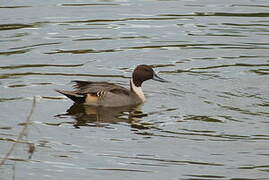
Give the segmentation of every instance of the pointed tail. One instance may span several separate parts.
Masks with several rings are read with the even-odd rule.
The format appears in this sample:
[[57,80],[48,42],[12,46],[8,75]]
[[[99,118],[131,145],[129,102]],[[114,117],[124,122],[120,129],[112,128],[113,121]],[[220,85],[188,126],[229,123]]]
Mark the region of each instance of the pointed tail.
[[68,91],[55,89],[55,91],[64,95],[76,103],[80,104],[85,102],[85,100],[86,96],[77,94],[71,91]]

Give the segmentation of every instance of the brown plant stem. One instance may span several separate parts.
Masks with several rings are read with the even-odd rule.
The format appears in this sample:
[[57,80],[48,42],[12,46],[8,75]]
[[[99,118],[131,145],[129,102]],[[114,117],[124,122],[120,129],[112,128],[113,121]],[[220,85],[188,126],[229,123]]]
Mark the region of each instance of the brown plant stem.
[[32,107],[30,112],[29,115],[28,115],[24,126],[18,135],[17,139],[16,140],[12,145],[9,150],[4,157],[0,162],[0,166],[4,165],[5,162],[9,157],[14,150],[17,143],[21,141],[26,132],[28,125],[30,124],[31,118],[33,114],[36,104],[36,97],[34,97],[33,100]]

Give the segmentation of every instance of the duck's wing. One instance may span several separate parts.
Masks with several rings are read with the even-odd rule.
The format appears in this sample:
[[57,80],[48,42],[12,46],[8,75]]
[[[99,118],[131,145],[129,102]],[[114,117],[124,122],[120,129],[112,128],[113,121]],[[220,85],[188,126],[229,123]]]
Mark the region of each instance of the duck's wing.
[[83,81],[71,81],[75,83],[75,85],[73,86],[76,90],[74,91],[80,94],[89,94],[99,96],[103,95],[102,94],[110,92],[110,93],[121,94],[130,95],[130,91],[127,89],[123,87],[112,83],[105,82],[101,82]]
[[128,96],[132,93],[127,89],[125,88],[112,83],[104,82],[81,81],[72,81],[76,84],[73,86],[75,90],[73,91],[55,90],[58,92],[66,96],[72,100],[76,103],[83,103],[87,101],[93,102],[92,103],[92,104],[96,104],[97,102],[106,98],[115,97],[115,96],[124,95]]

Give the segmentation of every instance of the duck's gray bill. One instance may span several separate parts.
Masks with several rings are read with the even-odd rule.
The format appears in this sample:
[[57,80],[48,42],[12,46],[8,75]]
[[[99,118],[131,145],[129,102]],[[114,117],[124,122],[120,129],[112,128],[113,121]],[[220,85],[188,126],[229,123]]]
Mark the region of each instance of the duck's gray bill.
[[153,75],[153,80],[161,82],[170,82],[160,77],[156,74]]

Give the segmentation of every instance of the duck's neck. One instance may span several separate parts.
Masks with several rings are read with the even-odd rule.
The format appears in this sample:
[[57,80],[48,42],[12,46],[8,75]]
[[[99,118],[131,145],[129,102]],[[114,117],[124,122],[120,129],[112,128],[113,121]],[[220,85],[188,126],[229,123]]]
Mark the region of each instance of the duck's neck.
[[141,87],[142,86],[138,87],[134,84],[133,79],[130,80],[130,85],[131,91],[132,91],[143,101],[141,102],[145,102],[146,99]]

